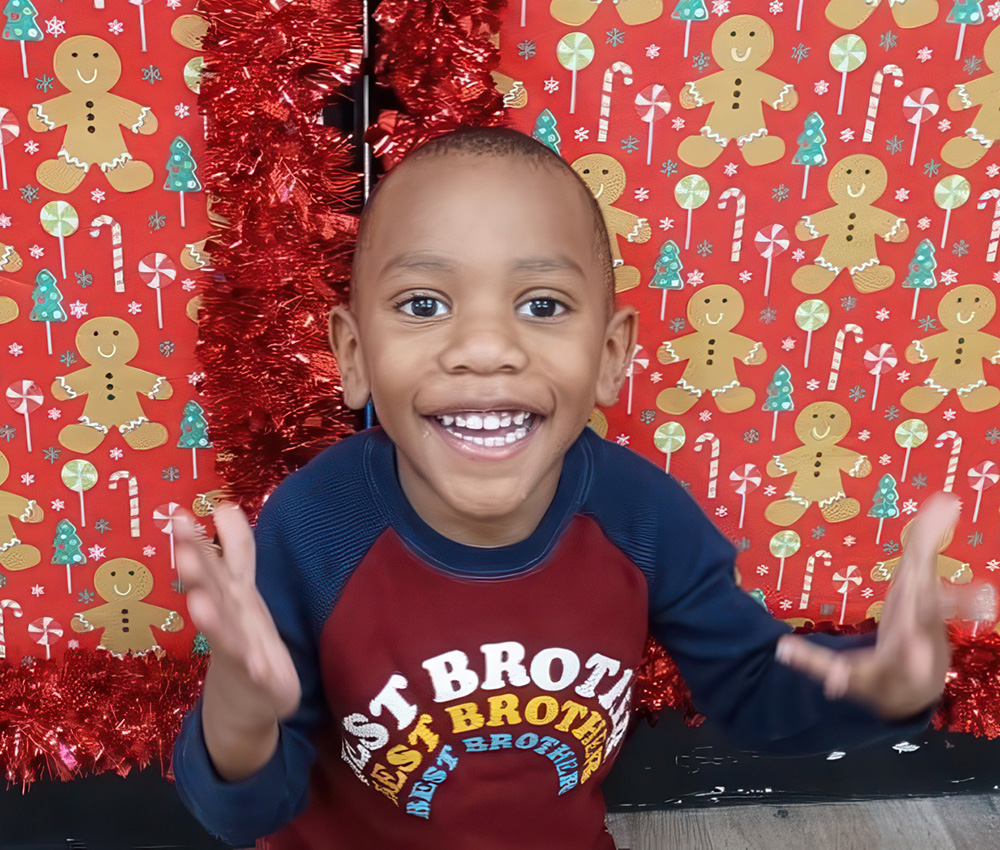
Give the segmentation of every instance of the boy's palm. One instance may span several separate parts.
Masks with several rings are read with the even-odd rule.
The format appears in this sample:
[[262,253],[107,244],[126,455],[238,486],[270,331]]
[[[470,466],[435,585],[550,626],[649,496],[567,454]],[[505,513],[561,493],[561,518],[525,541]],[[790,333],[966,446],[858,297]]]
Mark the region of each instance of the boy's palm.
[[263,706],[272,708],[278,721],[292,716],[301,699],[301,685],[290,654],[255,583],[256,560],[253,531],[244,513],[237,505],[229,504],[218,507],[213,515],[221,546],[214,544],[196,524],[193,515],[183,510],[178,511],[174,523],[177,568],[186,593],[188,609],[192,620],[209,641],[214,659],[243,675],[259,690]]

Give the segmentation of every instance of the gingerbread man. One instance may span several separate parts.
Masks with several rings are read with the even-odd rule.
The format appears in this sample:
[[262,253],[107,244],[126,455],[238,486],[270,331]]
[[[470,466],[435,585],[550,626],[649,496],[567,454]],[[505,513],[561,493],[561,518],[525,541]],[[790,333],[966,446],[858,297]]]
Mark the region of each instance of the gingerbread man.
[[[830,0],[826,8],[825,15],[829,22],[842,29],[853,30],[863,24],[883,0]],[[938,0],[888,0],[888,4],[896,24],[902,28],[915,28],[934,22],[939,10]]]
[[822,253],[810,266],[800,266],[792,276],[792,284],[800,291],[812,294],[824,291],[843,270],[847,269],[857,290],[863,293],[879,291],[891,286],[895,277],[893,268],[880,264],[877,254],[875,240],[876,235],[889,242],[902,242],[908,237],[909,231],[905,220],[872,205],[884,192],[887,185],[887,172],[881,161],[871,155],[855,154],[843,158],[832,168],[828,180],[828,192],[836,205],[804,217],[796,224],[795,235],[802,241],[826,237]]
[[[663,11],[663,0],[613,0],[615,9],[624,25],[634,26],[643,24],[658,19]],[[603,0],[552,0],[550,7],[550,15],[558,21],[569,26],[578,26],[586,22],[592,17]]]
[[[0,491],[0,565],[11,571],[23,570],[37,565],[40,561],[40,552],[36,547],[22,543],[14,533],[11,517],[25,523],[40,523],[44,518],[44,513],[34,500],[5,491]],[[9,464],[5,456],[0,452],[0,484],[7,480],[10,469]]]
[[780,137],[768,135],[763,110],[764,103],[779,111],[789,111],[798,104],[798,96],[793,86],[759,70],[773,52],[774,42],[773,32],[765,21],[753,15],[737,15],[723,22],[713,34],[711,54],[722,70],[700,80],[686,82],[680,94],[680,105],[687,109],[713,104],[699,135],[686,137],[677,148],[680,159],[694,167],[705,167],[717,159],[730,141],[735,141],[748,165],[762,165],[777,161],[785,152],[785,143]]
[[[955,584],[965,584],[970,582],[973,577],[970,564],[943,554],[950,545],[954,536],[954,530],[950,529],[938,544],[937,573],[939,577]],[[876,582],[890,581],[901,558],[897,557],[888,560],[877,562],[871,571],[871,579]],[[905,549],[912,522],[912,520],[905,525],[900,534],[900,546]]]
[[59,440],[66,448],[81,454],[89,453],[100,445],[111,427],[117,427],[127,443],[134,449],[151,449],[164,444],[167,438],[167,430],[162,424],[151,422],[145,415],[137,394],[142,393],[149,399],[169,399],[173,391],[165,377],[127,365],[138,353],[139,341],[134,329],[123,320],[116,317],[97,317],[81,324],[76,336],[76,344],[81,356],[89,365],[69,375],[57,377],[50,390],[57,400],[65,400],[84,395],[88,396],[83,412],[76,423],[66,425],[60,433]]
[[765,469],[772,478],[794,474],[793,483],[783,499],[770,503],[765,510],[766,519],[777,526],[790,526],[800,519],[812,503],[817,503],[824,518],[829,522],[840,522],[851,519],[859,514],[861,507],[857,499],[847,497],[843,489],[842,473],[857,478],[868,476],[873,468],[866,456],[838,444],[850,431],[851,421],[847,409],[832,401],[821,401],[810,404],[799,413],[795,423],[795,433],[802,446],[773,457]]
[[153,576],[147,566],[128,558],[116,558],[103,563],[94,574],[94,590],[107,603],[76,614],[71,622],[72,631],[83,633],[99,629],[104,630],[98,646],[120,657],[129,652],[139,656],[160,649],[152,631],[154,627],[166,632],[178,632],[184,627],[184,620],[176,610],[170,610],[141,601],[152,591]]
[[669,414],[681,414],[690,409],[705,391],[709,391],[721,412],[730,413],[745,410],[754,403],[755,394],[752,388],[740,385],[735,365],[736,359],[747,365],[757,365],[766,361],[766,352],[762,343],[731,332],[743,316],[744,302],[739,292],[729,285],[715,284],[700,289],[691,296],[687,305],[687,317],[696,332],[663,343],[657,351],[658,360],[664,364],[689,361],[676,387],[664,390],[657,396],[657,406]]
[[604,154],[589,154],[575,160],[571,166],[586,184],[597,201],[602,213],[609,236],[614,268],[615,292],[621,292],[637,287],[640,281],[640,272],[636,267],[625,265],[618,244],[618,237],[624,237],[628,242],[645,243],[652,237],[648,220],[613,206],[623,193],[626,183],[625,171],[621,164],[612,157]]
[[69,193],[79,185],[91,166],[98,166],[105,174],[111,186],[121,192],[137,191],[153,183],[153,172],[149,165],[133,159],[127,148],[120,127],[126,126],[134,133],[149,135],[157,130],[157,121],[150,108],[110,93],[121,76],[121,61],[116,51],[107,41],[91,35],[69,37],[57,47],[53,60],[55,77],[69,90],[67,94],[33,105],[28,115],[28,124],[39,133],[66,126],[65,138],[56,158],[42,162],[37,168],[36,177],[43,186],[54,192]]
[[[21,258],[15,249],[11,246],[0,243],[0,271],[18,272],[23,266]],[[17,318],[19,314],[19,308],[15,300],[7,296],[0,296],[0,324],[5,324]]]
[[992,364],[1000,363],[1000,339],[980,331],[993,318],[996,308],[996,300],[990,289],[981,285],[962,285],[945,293],[938,306],[938,316],[945,331],[920,340],[914,340],[904,353],[909,363],[920,363],[932,360],[936,361],[923,386],[910,388],[902,396],[900,403],[910,411],[924,413],[932,410],[942,403],[953,389],[965,410],[976,412],[991,408],[1000,403],[1000,388],[987,385],[982,361],[987,358]]
[[984,46],[984,60],[991,73],[957,85],[949,93],[947,101],[949,107],[954,110],[970,109],[978,106],[979,110],[973,122],[963,135],[947,140],[941,151],[942,160],[956,168],[967,168],[978,162],[1000,137],[1000,59],[1000,26],[989,33]]

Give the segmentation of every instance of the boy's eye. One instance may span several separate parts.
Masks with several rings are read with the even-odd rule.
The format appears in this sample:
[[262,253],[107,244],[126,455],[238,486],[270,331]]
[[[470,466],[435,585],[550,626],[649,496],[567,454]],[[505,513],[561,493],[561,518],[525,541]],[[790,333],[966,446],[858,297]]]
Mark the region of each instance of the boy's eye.
[[535,318],[549,318],[554,317],[566,311],[565,305],[553,298],[536,298],[524,303],[518,310],[519,313],[525,314]]
[[397,308],[407,315],[423,318],[436,317],[447,314],[447,307],[443,302],[436,298],[428,296],[415,296],[404,301],[397,305]]

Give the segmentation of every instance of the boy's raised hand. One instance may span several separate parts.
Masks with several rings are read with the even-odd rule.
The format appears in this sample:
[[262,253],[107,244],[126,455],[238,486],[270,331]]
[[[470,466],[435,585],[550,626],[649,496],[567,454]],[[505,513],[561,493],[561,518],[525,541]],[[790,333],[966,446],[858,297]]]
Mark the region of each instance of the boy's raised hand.
[[255,708],[273,711],[278,721],[292,716],[301,699],[301,685],[290,654],[255,583],[256,553],[253,531],[243,511],[233,503],[224,503],[215,510],[213,517],[221,544],[221,549],[196,525],[194,516],[181,508],[175,516],[174,527],[176,566],[187,596],[188,611],[194,623],[210,642],[213,660],[249,681],[261,693],[261,707],[246,706],[248,712]]
[[850,697],[871,707],[883,717],[891,720],[911,717],[935,702],[943,691],[951,654],[946,631],[937,561],[940,543],[957,523],[960,501],[953,495],[938,492],[927,500],[915,518],[884,606],[874,647],[854,650],[836,651],[812,643],[800,636],[785,636],[779,640],[777,654],[780,661],[821,681],[828,698]]

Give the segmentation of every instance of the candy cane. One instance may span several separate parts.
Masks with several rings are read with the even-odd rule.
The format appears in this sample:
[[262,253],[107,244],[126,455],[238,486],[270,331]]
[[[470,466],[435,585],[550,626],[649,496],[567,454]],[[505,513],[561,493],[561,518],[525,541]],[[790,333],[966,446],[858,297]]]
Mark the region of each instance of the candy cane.
[[700,452],[704,447],[704,442],[711,441],[711,447],[710,472],[708,491],[708,498],[712,499],[716,498],[720,448],[719,438],[711,432],[705,432],[697,438],[694,450]]
[[0,602],[0,659],[6,658],[5,630],[4,629],[4,610],[9,608],[14,617],[19,618],[23,616],[23,612],[21,606],[15,601],[11,599],[2,599]]
[[903,85],[903,71],[899,66],[889,63],[875,73],[867,113],[867,118],[863,135],[863,142],[871,142],[873,138],[874,126],[879,105],[884,75],[887,73],[893,76],[893,85],[898,88]]
[[128,482],[128,491],[130,499],[130,537],[140,537],[140,528],[138,494],[138,486],[136,476],[125,470],[119,470],[110,475],[108,485],[110,489],[117,489],[118,482],[126,478]]
[[987,262],[993,262],[996,258],[1000,241],[1000,189],[993,188],[986,191],[981,194],[978,201],[977,208],[981,210],[985,209],[990,199],[996,199],[990,235],[990,241],[986,258]]
[[947,440],[952,440],[952,444],[946,476],[944,488],[944,492],[953,492],[954,483],[957,471],[963,441],[961,436],[954,430],[947,430],[939,435],[935,444],[936,449],[944,446]]
[[836,339],[834,351],[831,366],[831,371],[828,383],[828,390],[835,390],[837,386],[843,353],[846,335],[849,331],[854,334],[854,341],[858,344],[863,343],[863,329],[855,324],[847,323],[844,327],[839,330]]
[[736,262],[740,259],[745,215],[746,201],[743,191],[736,187],[725,190],[721,195],[718,202],[719,209],[724,209],[730,199],[735,199],[736,209],[731,252],[731,261]]
[[815,565],[817,558],[823,558],[824,562],[824,567],[829,570],[832,564],[832,554],[825,550],[817,550],[807,561],[802,593],[800,600],[800,610],[805,610],[808,606]]
[[605,71],[604,78],[602,98],[600,109],[598,142],[606,142],[608,133],[608,122],[610,111],[613,77],[616,72],[621,72],[623,76],[623,84],[627,86],[632,84],[632,69],[628,64],[622,61],[618,61],[613,64]]
[[101,227],[106,225],[110,227],[112,236],[114,283],[115,292],[124,293],[122,234],[121,225],[109,215],[100,215],[93,219],[91,223],[90,235],[95,238],[99,236]]
[[833,582],[843,582],[842,586],[836,591],[843,595],[842,609],[839,624],[843,625],[846,612],[847,597],[852,583],[858,587],[862,582],[861,576],[857,574],[858,569],[857,565],[849,565],[845,574],[841,575],[838,571],[833,574]]

